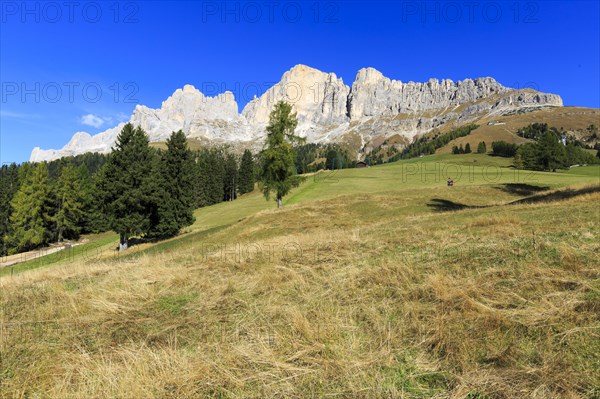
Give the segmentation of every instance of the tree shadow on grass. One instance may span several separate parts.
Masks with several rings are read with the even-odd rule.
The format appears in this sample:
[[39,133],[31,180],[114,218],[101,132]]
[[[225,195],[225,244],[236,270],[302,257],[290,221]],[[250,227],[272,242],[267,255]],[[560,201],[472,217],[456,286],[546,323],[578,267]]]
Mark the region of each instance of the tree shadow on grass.
[[464,204],[444,199],[435,198],[430,201],[427,206],[438,212],[444,212],[461,210],[466,209],[477,209],[495,206],[501,206],[525,204],[531,204],[543,202],[552,202],[565,200],[587,194],[596,193],[600,193],[600,185],[594,185],[576,189],[565,189],[548,193],[535,195],[524,198],[504,204],[496,205],[485,205],[481,206]]
[[596,185],[575,189],[568,189],[557,191],[552,192],[544,194],[540,194],[528,197],[508,203],[507,205],[528,204],[543,202],[551,202],[565,200],[579,196],[587,194],[596,193],[600,192],[600,185]]
[[546,191],[551,188],[547,186],[539,186],[522,183],[507,183],[495,188],[510,194],[522,196],[529,196],[542,191]]
[[480,206],[468,205],[444,199],[434,198],[426,205],[429,207],[438,212],[442,212],[455,211],[465,209],[482,208],[486,206]]

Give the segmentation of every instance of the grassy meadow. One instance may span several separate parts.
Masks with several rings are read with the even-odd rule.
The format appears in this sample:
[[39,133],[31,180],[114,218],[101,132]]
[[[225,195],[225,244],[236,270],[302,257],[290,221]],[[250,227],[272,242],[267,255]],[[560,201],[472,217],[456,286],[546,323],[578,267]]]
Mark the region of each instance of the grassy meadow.
[[[134,245],[126,256],[116,256],[117,236],[109,232],[73,249],[72,256],[51,256],[0,270],[0,398],[311,398],[600,398],[600,166],[588,166],[555,173],[515,171],[507,159],[475,154],[431,156],[368,168],[316,173],[285,198],[282,211],[256,191],[237,200],[196,210],[196,223],[172,240]],[[453,177],[456,186],[446,187],[446,178]]]

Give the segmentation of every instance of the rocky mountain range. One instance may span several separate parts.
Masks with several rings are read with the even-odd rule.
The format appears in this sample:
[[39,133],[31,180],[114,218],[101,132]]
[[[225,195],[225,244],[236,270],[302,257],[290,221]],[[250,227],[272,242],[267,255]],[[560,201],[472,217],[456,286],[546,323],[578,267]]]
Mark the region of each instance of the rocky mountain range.
[[[151,142],[165,141],[172,132],[182,129],[188,137],[209,144],[227,143],[257,149],[261,147],[270,113],[275,103],[281,100],[290,102],[298,117],[297,134],[307,138],[307,142],[351,142],[357,151],[375,138],[399,135],[408,140],[437,128],[471,122],[485,115],[501,115],[519,109],[532,109],[545,106],[562,106],[562,99],[557,95],[538,92],[530,89],[517,90],[503,86],[490,77],[457,81],[431,79],[425,83],[403,82],[389,79],[373,68],[360,69],[351,88],[333,73],[326,73],[304,65],[297,65],[283,75],[280,81],[259,97],[249,102],[240,113],[233,93],[227,92],[209,98],[190,84],[178,89],[157,110],[140,105],[136,106],[129,122],[142,127],[148,133]],[[85,132],[77,132],[61,150],[43,150],[37,147],[32,152],[30,161],[37,162],[90,152],[109,153],[123,124],[92,136]]]

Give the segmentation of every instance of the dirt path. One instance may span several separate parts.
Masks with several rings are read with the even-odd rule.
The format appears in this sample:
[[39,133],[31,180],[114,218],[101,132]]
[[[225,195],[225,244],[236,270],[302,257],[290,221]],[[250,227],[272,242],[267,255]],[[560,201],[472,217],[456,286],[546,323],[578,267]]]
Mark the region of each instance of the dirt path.
[[25,252],[13,255],[0,257],[0,268],[11,266],[16,264],[36,259],[55,253],[65,249],[71,248],[85,243],[85,241],[81,241],[83,242],[69,243],[70,247],[63,245],[58,245],[47,247],[40,249],[32,251]]

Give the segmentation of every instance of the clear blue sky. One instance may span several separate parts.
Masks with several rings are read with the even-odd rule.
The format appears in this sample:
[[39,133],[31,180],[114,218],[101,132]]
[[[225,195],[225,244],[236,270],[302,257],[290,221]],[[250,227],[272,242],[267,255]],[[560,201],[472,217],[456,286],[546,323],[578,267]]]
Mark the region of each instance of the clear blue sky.
[[0,79],[2,86],[0,105],[0,161],[6,162],[27,160],[33,147],[61,148],[77,130],[95,134],[129,117],[136,103],[156,108],[176,89],[189,82],[209,95],[225,90],[233,91],[241,109],[255,94],[261,94],[287,70],[300,63],[338,74],[350,86],[358,69],[368,66],[377,68],[390,78],[405,81],[424,81],[432,77],[457,80],[491,75],[506,86],[529,87],[561,95],[566,105],[600,107],[600,10],[598,1],[535,1],[531,2],[461,1],[368,1],[219,1],[189,2],[38,2],[0,1]]

